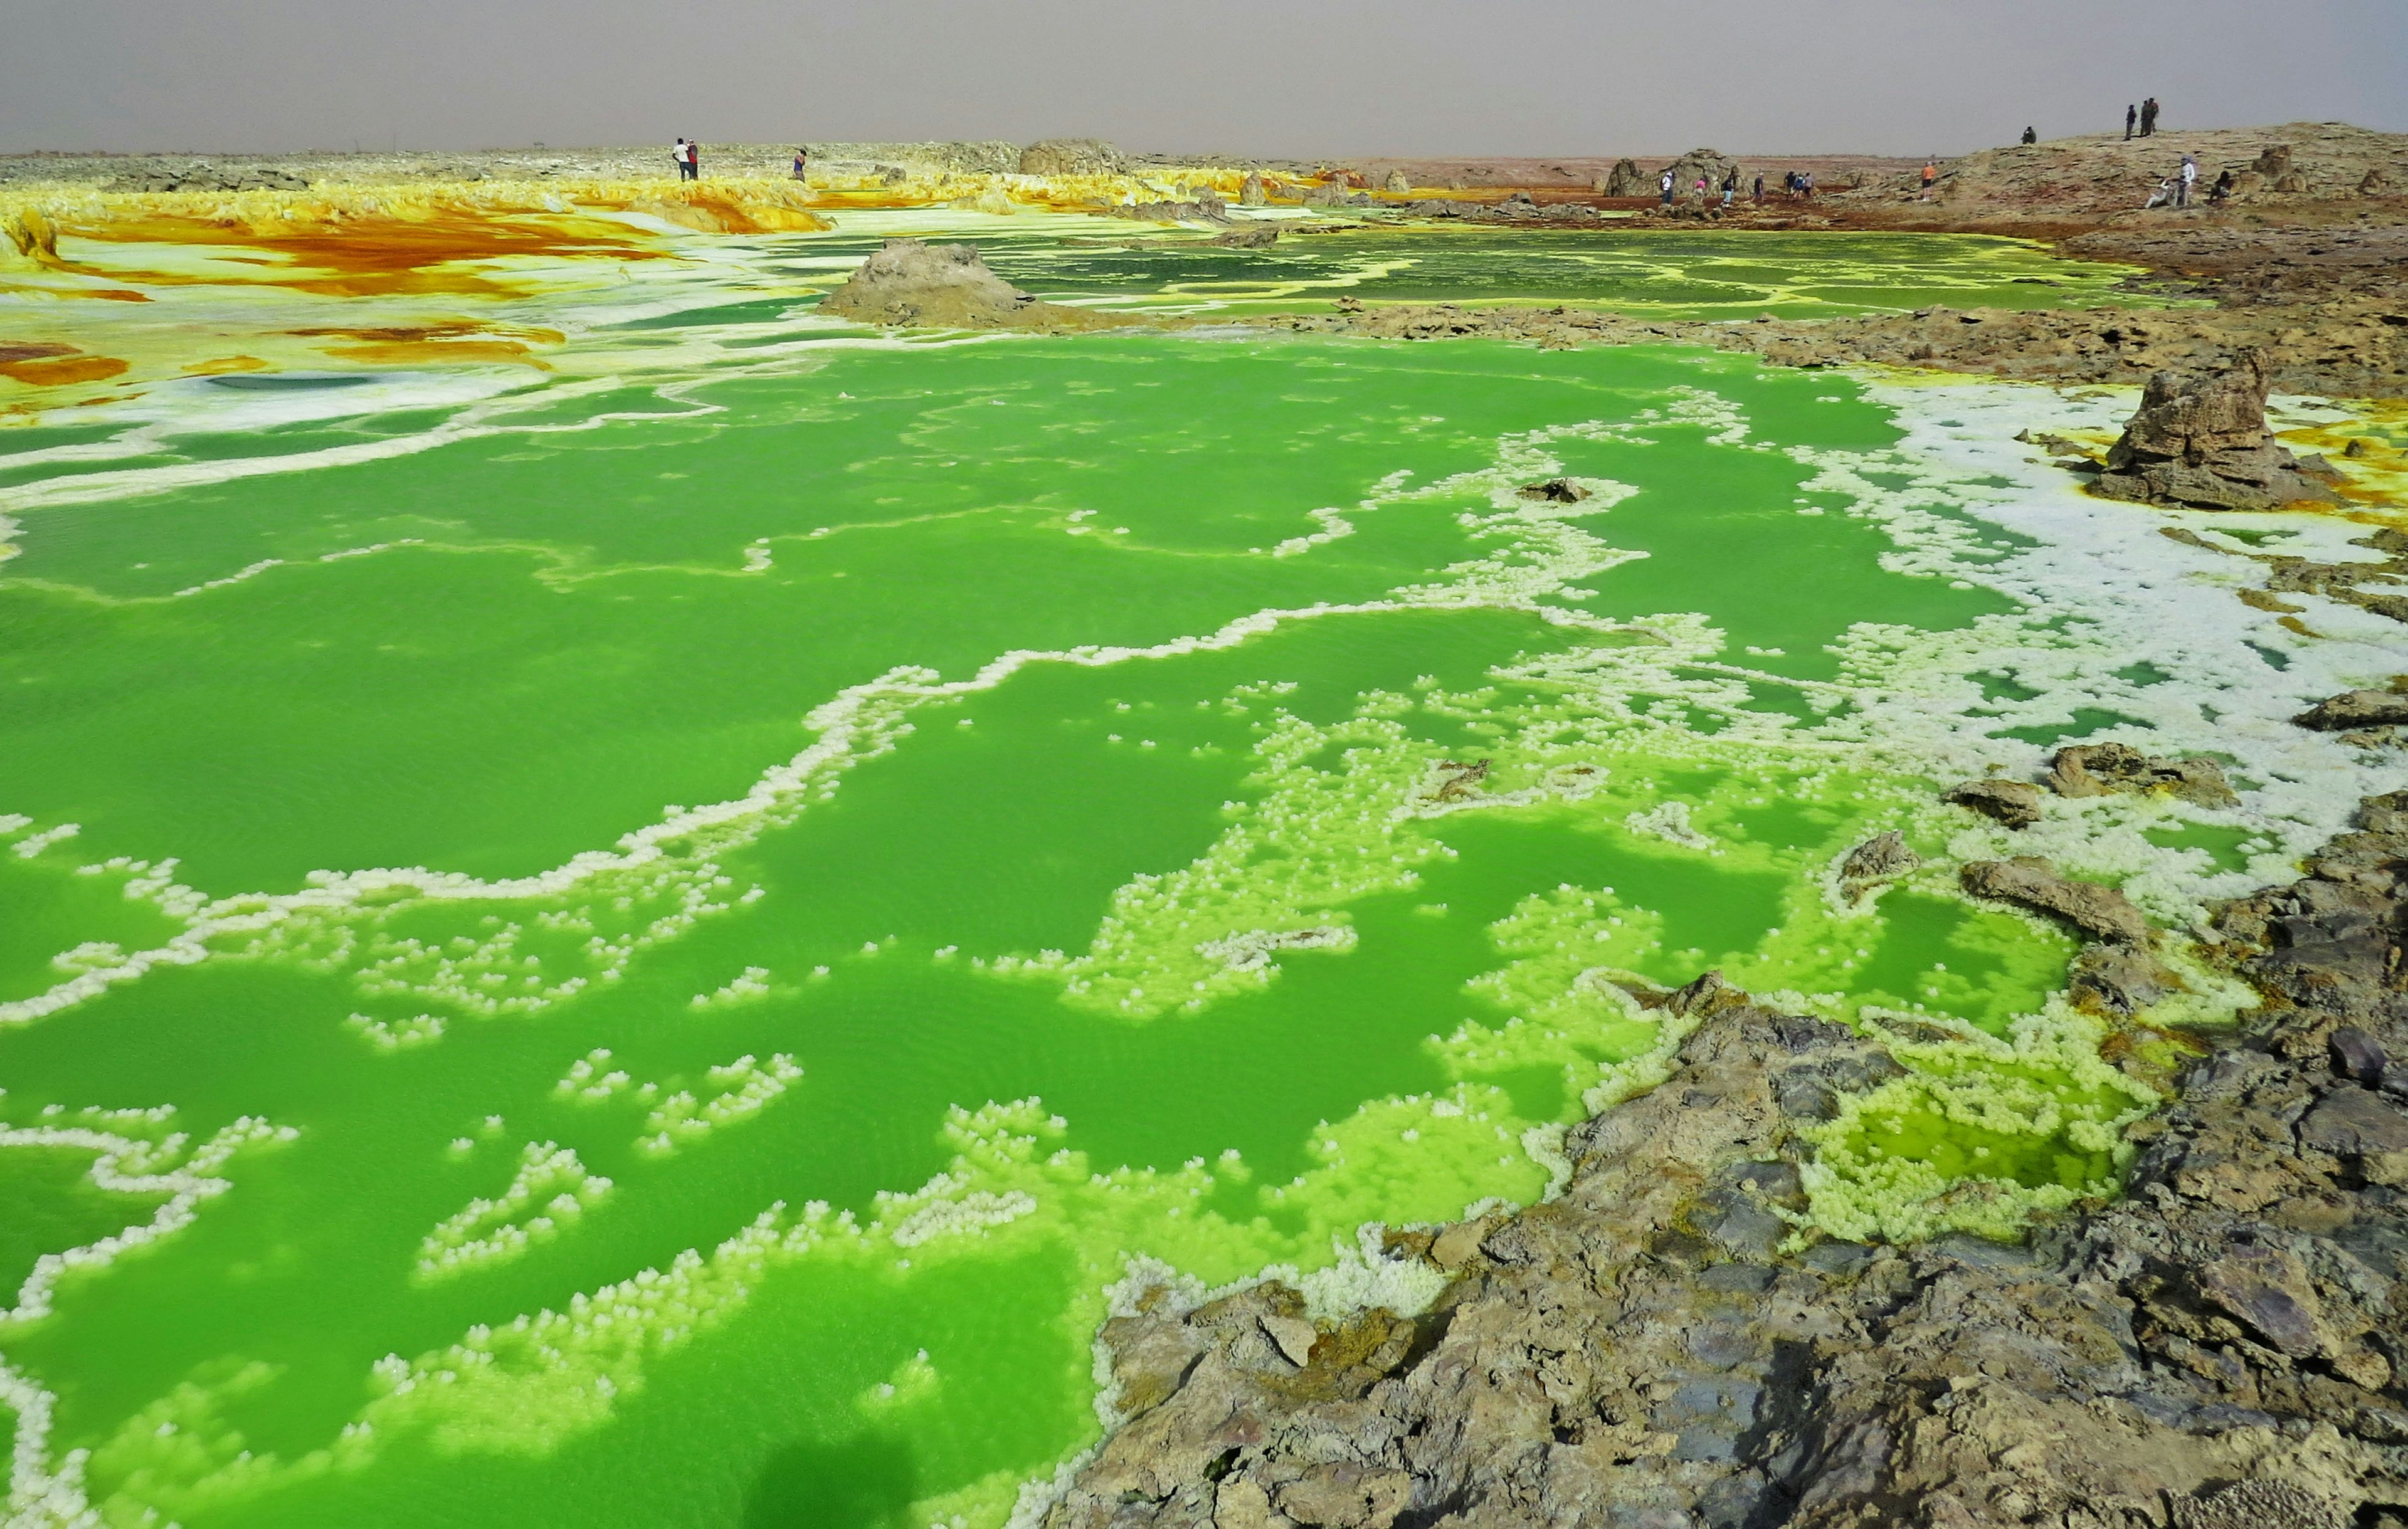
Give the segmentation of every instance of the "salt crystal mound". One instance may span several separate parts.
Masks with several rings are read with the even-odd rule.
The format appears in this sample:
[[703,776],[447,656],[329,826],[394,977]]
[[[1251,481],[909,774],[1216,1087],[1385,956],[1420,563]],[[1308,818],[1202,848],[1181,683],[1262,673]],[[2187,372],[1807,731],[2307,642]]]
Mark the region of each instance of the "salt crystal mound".
[[[1467,511],[1494,550],[1383,602],[1312,608],[1149,650],[1022,656],[975,688],[994,688],[1030,661],[1110,664],[1229,648],[1281,622],[1429,607],[1528,609],[1593,641],[1501,672],[1488,691],[1369,694],[1353,717],[1326,724],[1279,713],[1276,685],[1230,701],[1269,712],[1254,817],[1192,866],[1124,888],[1088,952],[1001,968],[1143,1021],[1195,1002],[1193,983],[1273,981],[1283,959],[1340,960],[1347,903],[1371,890],[1411,888],[1419,866],[1447,851],[1420,829],[1469,813],[1570,812],[1664,857],[1705,854],[1664,822],[1784,878],[1783,917],[1738,973],[1788,1001],[1883,1024],[1852,993],[1854,910],[1829,895],[1838,855],[1867,827],[1897,828],[1935,864],[1888,896],[1944,897],[1944,864],[2040,845],[2063,865],[2114,879],[2169,926],[2196,922],[2203,899],[2262,879],[2327,834],[2383,765],[2281,723],[2308,699],[2392,666],[2397,638],[2362,611],[2316,608],[2329,641],[2306,644],[2226,598],[2231,567],[2153,534],[2166,519],[2082,501],[1999,445],[2023,422],[2060,427],[2113,413],[2020,390],[1978,385],[1888,397],[1911,436],[1893,451],[1792,450],[1853,513],[1885,526],[1901,568],[2018,593],[2031,609],[1953,633],[1859,628],[1847,637],[1841,682],[1803,682],[1721,658],[1727,645],[1694,615],[1607,623],[1550,602],[1573,582],[1628,560],[1595,531],[1514,508],[1512,484],[1561,466],[1529,437],[1500,441],[1497,463],[1441,492],[1489,495],[1490,514]],[[1597,887],[1529,897],[1497,931],[1509,963],[1481,980],[1512,1017],[1432,1039],[1451,1088],[1370,1103],[1314,1136],[1310,1170],[1267,1194],[1305,1220],[1304,1232],[1272,1237],[1218,1223],[1198,1204],[1244,1164],[1198,1160],[1175,1172],[1093,1169],[1035,1100],[954,1113],[954,1162],[915,1192],[881,1196],[872,1219],[775,1207],[720,1244],[377,1371],[380,1391],[334,1453],[361,1460],[382,1436],[419,1429],[442,1447],[552,1444],[603,1420],[654,1360],[738,1312],[777,1270],[824,1262],[903,1268],[1048,1240],[1099,1252],[1142,1248],[1220,1279],[1291,1260],[1325,1311],[1371,1297],[1411,1304],[1412,1277],[1356,1241],[1366,1212],[1435,1218],[1503,1187],[1516,1200],[1541,1194],[1555,1167],[1494,1078],[1530,1065],[1560,1066],[1590,1108],[1646,1082],[1656,1051],[1600,1065],[1652,1033],[1614,983],[1661,950],[1660,920]],[[2121,1124],[2148,1101],[2099,1065],[2092,1022],[2029,1002],[2051,979],[2047,933],[1989,909],[1972,915],[2020,971],[1949,1001],[1994,1023],[1900,1048],[1911,1072],[1832,1123],[1813,1191],[1816,1219],[1853,1235],[1997,1230],[2021,1213],[2114,1183]],[[671,853],[652,848],[534,893],[509,882],[379,883],[407,896],[489,905],[579,891],[582,905],[527,909],[466,955],[378,931],[383,912],[336,897],[180,904],[191,925],[232,920],[181,949],[209,960],[206,938],[322,925],[288,944],[236,944],[248,954],[303,955],[389,997],[437,991],[468,1015],[533,1014],[575,994],[525,945],[543,932],[585,940],[604,970],[618,954],[664,945],[743,895],[707,855]],[[1929,785],[1957,772],[2035,766],[2041,747],[1991,736],[2001,724],[2058,722],[2100,705],[2148,722],[2125,736],[2159,752],[2213,748],[2234,758],[2243,806],[2220,812],[2124,798],[2047,803],[2043,821],[2016,838],[1935,803]],[[1717,825],[1773,791],[1828,807],[1844,829],[1811,850],[1784,851],[1714,835]],[[73,1462],[48,1463],[48,1393],[10,1370],[24,1500],[80,1502]],[[1406,724],[1416,718],[1472,719],[1496,729],[1480,793],[1443,800],[1445,751]],[[2236,870],[2143,836],[2172,817],[2250,827],[2267,847]],[[910,710],[966,693],[915,676],[885,693],[870,748],[897,747]],[[1720,767],[1723,784],[1668,805],[1651,781],[1668,764]],[[734,844],[767,829],[768,807],[687,813]],[[2074,1180],[2028,1184],[1998,1167],[2037,1155],[2075,1161]],[[1805,717],[1756,707],[1752,683],[1807,693]],[[840,782],[835,766],[776,804],[797,813]],[[1971,676],[2000,667],[2030,694],[1999,703]],[[1963,517],[2020,531],[2039,545],[2000,551]],[[457,1245],[488,1241],[544,1184],[495,1222],[492,1203]],[[2320,553],[2344,556],[2348,527],[2300,527]],[[2145,686],[2107,670],[2139,657],[2174,678]],[[1726,404],[1711,427],[1742,447],[1744,413]],[[608,1054],[589,1054],[577,1091],[609,1084]],[[1997,1192],[1941,1207],[1940,1186],[1969,1181]],[[179,897],[169,867],[143,867],[163,901]],[[1379,1182],[1412,1184],[1419,1205],[1369,1193]],[[1353,750],[1343,771],[1313,767],[1333,743]],[[2287,652],[2291,667],[2271,672],[2251,641]],[[597,920],[618,897],[629,903],[624,929]]]

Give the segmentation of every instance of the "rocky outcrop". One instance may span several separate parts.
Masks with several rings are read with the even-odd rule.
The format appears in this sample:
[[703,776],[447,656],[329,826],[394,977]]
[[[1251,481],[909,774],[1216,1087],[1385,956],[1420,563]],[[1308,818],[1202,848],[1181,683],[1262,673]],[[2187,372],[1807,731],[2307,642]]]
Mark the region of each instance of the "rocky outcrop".
[[2079,798],[2115,794],[2164,794],[2209,807],[2233,807],[2240,804],[2219,764],[2211,760],[2195,757],[2170,759],[2149,756],[2126,745],[2112,742],[2068,747],[2053,757],[2045,783],[2060,796]]
[[1593,188],[1608,197],[1641,197],[1651,194],[1656,188],[1652,179],[1641,171],[1634,160],[1627,157],[1615,161],[1610,172]]
[[2024,828],[2040,820],[2042,795],[2038,788],[2027,782],[1991,778],[1963,782],[1943,793],[1943,800],[1986,816],[2011,828]]
[[2242,352],[2231,366],[2212,377],[2186,379],[2166,370],[2151,375],[2138,410],[2109,454],[2105,469],[2094,481],[2091,492],[2114,499],[2209,509],[2265,509],[2302,502],[2335,502],[2334,470],[2320,458],[2300,459],[2276,443],[2266,422],[2265,406],[2269,386],[2265,353],[2254,349]]
[[1971,895],[2011,904],[2057,919],[2084,935],[2112,942],[2142,946],[2148,940],[2148,927],[2143,915],[2116,888],[2058,877],[2044,859],[2020,855],[2006,861],[1971,861],[1960,867],[1959,883]]
[[976,141],[869,142],[815,142],[806,146],[814,166],[873,164],[955,174],[1006,174],[1017,170],[1022,150],[1017,144],[1003,140]]
[[2356,690],[2323,699],[2293,719],[2295,724],[2322,731],[2352,731],[2408,724],[2408,691],[2395,688],[2384,690]]
[[233,192],[264,190],[306,191],[310,183],[305,177],[275,164],[219,165],[203,160],[187,164],[121,176],[106,183],[103,189],[124,192]]
[[1006,283],[987,267],[976,250],[968,245],[929,245],[916,238],[889,239],[819,305],[821,313],[886,325],[953,328],[1105,328],[1136,322],[1129,317],[1045,303]]
[[1739,168],[1736,161],[1712,149],[1700,148],[1688,150],[1672,162],[1670,168],[1674,176],[1674,190],[1678,197],[1689,197],[1695,194],[1698,180],[1704,179],[1710,197],[1718,197],[1726,179]]
[[2336,1529],[2408,1523],[2408,1320],[2401,1304],[2408,1242],[2408,1001],[2401,973],[2408,795],[2369,802],[2360,827],[2311,860],[2308,878],[2220,910],[2221,956],[2261,987],[2268,1006],[2243,1037],[2186,1065],[2169,1108],[2130,1132],[2140,1148],[2127,1197],[2041,1226],[2019,1246],[1951,1238],[1912,1250],[1801,1236],[1809,1127],[1899,1067],[1882,1047],[1840,1026],[1771,1011],[1713,977],[1649,1001],[1685,1036],[1665,1082],[1570,1133],[1570,1184],[1543,1206],[1390,1237],[1392,1252],[1434,1264],[1452,1282],[1426,1313],[1312,1324],[1296,1292],[1267,1282],[1191,1308],[1162,1286],[1141,1293],[1101,1335],[1124,1418],[1042,1515],[1047,1529],[1647,1526],[1651,1529],[1983,1529],[2012,1524],[2072,1529]]
[[1240,196],[1240,205],[1247,207],[1261,207],[1267,205],[1267,196],[1264,180],[1259,172],[1248,171],[1241,183]]
[[1920,866],[1921,860],[1905,843],[1901,832],[1891,830],[1880,834],[1853,848],[1842,861],[1838,873],[1842,883],[1856,889],[1906,875]]
[[1023,175],[1049,177],[1121,174],[1126,167],[1125,160],[1115,146],[1104,140],[1089,138],[1043,139],[1020,150],[1016,170]]
[[1400,170],[1391,170],[1383,182],[1383,190],[1389,194],[1410,194],[1413,188],[1411,179]]

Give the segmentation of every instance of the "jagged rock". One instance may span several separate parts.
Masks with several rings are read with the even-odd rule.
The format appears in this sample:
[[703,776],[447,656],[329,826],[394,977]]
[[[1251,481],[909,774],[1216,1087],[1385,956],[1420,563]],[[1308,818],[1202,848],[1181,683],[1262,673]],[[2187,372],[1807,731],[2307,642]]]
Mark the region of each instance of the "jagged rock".
[[2335,502],[2338,498],[2315,463],[2303,463],[2275,442],[2266,423],[2267,358],[2260,349],[2243,350],[2229,369],[2202,379],[2186,379],[2168,370],[2151,375],[2139,408],[2110,452],[2105,470],[2094,480],[2093,492],[2109,498],[2212,509],[2263,509],[2304,502]]
[[1267,199],[1263,179],[1258,172],[1249,171],[1242,181],[1240,195],[1240,205],[1249,207],[1261,207],[1266,205]]
[[1519,497],[1528,500],[1562,504],[1579,503],[1591,496],[1591,491],[1568,478],[1555,478],[1540,482],[1521,485],[1517,491]]
[[2057,875],[2044,859],[2022,855],[2007,861],[1972,861],[1960,868],[1960,884],[1973,895],[2009,903],[2055,917],[2085,934],[2105,940],[2138,945],[2146,943],[2149,932],[2145,919],[2120,891],[2094,883],[2072,880]]
[[1131,322],[1128,317],[1045,303],[1006,283],[987,267],[973,246],[930,245],[914,238],[890,238],[819,305],[822,312],[880,324],[953,328],[1047,327],[1092,329]]
[[1028,146],[1021,151],[1017,168],[1022,175],[1052,177],[1121,174],[1126,164],[1117,148],[1108,141],[1090,138],[1045,139]]
[[2098,1014],[2127,1015],[2141,1011],[2186,988],[2181,978],[2141,946],[2125,944],[2090,944],[2078,954],[2068,975],[2068,992],[2077,1007]]
[[1905,844],[1900,832],[1893,830],[1879,834],[1852,849],[1840,865],[1840,877],[1845,882],[1864,883],[1891,879],[1908,874],[1920,865],[1920,858]]
[[1384,179],[1383,190],[1392,194],[1409,194],[1412,189],[1412,182],[1401,170],[1392,170]]
[[1697,181],[1703,177],[1710,197],[1718,197],[1725,179],[1738,169],[1737,162],[1714,150],[1700,148],[1686,151],[1672,163],[1676,196],[1688,197],[1695,193]]
[[2045,783],[2060,796],[2080,797],[2158,792],[2203,806],[2222,808],[2240,805],[2218,764],[2203,758],[2165,759],[2146,755],[2124,744],[2112,743],[2072,746],[2059,750],[2053,759]]
[[2408,693],[2398,690],[2369,690],[2348,692],[2325,699],[2292,719],[2297,725],[2325,731],[2342,731],[2408,723]]
[[1617,160],[1607,176],[1595,188],[1609,197],[1642,197],[1651,194],[1656,189],[1653,179],[1642,173],[1633,159],[1626,157]]
[[1996,779],[1984,779],[1963,782],[1945,793],[1942,799],[1990,818],[2011,828],[2024,828],[2040,820],[2041,793],[2037,787],[2026,782]]
[[2328,1497],[2285,1481],[2239,1481],[2202,1497],[2181,1497],[2172,1502],[2172,1529],[2348,1529],[2353,1520],[2347,1509]]

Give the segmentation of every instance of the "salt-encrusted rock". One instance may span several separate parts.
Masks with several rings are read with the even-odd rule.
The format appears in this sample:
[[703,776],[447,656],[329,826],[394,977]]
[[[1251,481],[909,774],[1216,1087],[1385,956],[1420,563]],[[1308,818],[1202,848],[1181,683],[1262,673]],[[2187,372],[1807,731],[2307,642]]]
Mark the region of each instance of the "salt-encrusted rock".
[[1990,818],[2011,828],[2023,828],[2040,820],[2041,793],[2037,787],[2026,782],[1996,779],[1984,779],[1964,782],[1945,793],[1942,799]]
[[1022,175],[1051,177],[1117,174],[1125,168],[1125,162],[1117,148],[1106,140],[1088,138],[1046,139],[1028,145],[1020,154],[1018,169]]
[[1899,831],[1891,830],[1875,836],[1852,849],[1841,863],[1840,875],[1843,881],[1859,884],[1892,879],[1908,874],[1920,865],[1920,858],[1907,847]]
[[2341,731],[2391,725],[2408,724],[2408,693],[2393,690],[2358,690],[2326,698],[2291,720],[2298,725],[2325,731]]
[[2266,423],[2267,358],[2262,350],[2243,350],[2229,368],[2203,379],[2186,379],[2169,370],[2151,375],[2140,407],[2109,455],[2105,470],[2094,480],[2094,492],[2109,498],[2212,509],[2261,509],[2305,502],[2334,502],[2333,470],[2320,459],[2302,461],[2276,443]]
[[1412,182],[1401,170],[1393,170],[1384,178],[1383,190],[1391,194],[1409,194],[1412,189]]
[[2087,797],[2110,794],[2161,793],[2205,807],[2229,807],[2240,805],[2220,767],[2214,761],[2194,757],[2169,759],[2150,756],[2121,743],[2107,743],[2063,748],[2053,759],[2045,783],[2061,797]]
[[2044,859],[2020,855],[2008,861],[1971,861],[1960,868],[1960,884],[1973,895],[2012,904],[2057,918],[2083,933],[2098,938],[2137,945],[2145,943],[2150,931],[2144,918],[2119,890],[2057,876]]
[[1517,491],[1519,496],[1527,500],[1565,504],[1579,503],[1591,495],[1591,490],[1567,478],[1555,478],[1543,481],[1521,485]]
[[1261,207],[1267,204],[1265,186],[1260,173],[1249,170],[1242,182],[1240,194],[1240,205],[1249,207]]

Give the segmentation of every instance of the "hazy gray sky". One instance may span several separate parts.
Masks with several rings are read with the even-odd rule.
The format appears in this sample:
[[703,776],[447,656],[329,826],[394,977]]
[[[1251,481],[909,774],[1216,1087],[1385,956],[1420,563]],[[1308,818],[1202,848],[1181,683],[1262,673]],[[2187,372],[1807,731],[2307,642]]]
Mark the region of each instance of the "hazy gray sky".
[[2408,130],[2408,0],[1489,0],[1474,5],[1407,0],[0,0],[7,83],[0,91],[0,150],[264,150],[391,146],[443,148],[647,143],[687,133],[708,141],[1103,136],[1134,149],[1291,155],[1620,153],[1682,150],[1948,152],[2011,141],[2029,122],[2046,136],[2118,128],[2125,103],[2157,94],[2169,127],[2336,120]]

